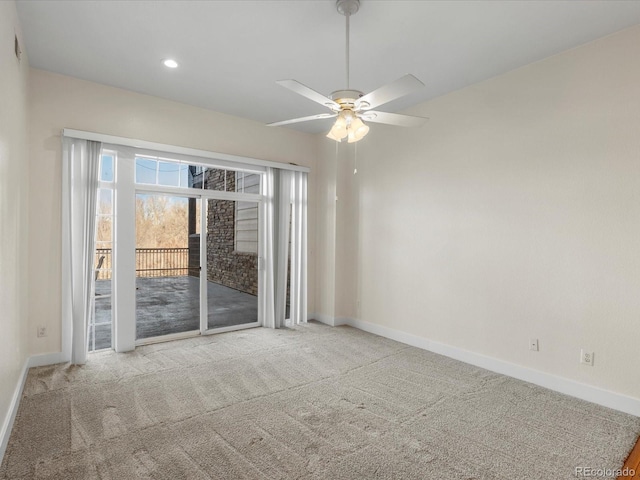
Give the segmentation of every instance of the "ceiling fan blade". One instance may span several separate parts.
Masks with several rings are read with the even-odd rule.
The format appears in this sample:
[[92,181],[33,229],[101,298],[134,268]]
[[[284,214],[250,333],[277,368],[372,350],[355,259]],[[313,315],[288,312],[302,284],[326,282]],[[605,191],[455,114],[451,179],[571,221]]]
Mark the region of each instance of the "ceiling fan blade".
[[303,122],[321,119],[332,118],[337,116],[337,114],[326,113],[320,114],[293,119],[267,124],[267,126],[278,126],[290,124]]
[[411,93],[425,86],[421,81],[411,74],[408,74],[400,78],[369,93],[360,98],[358,102],[362,105],[361,109],[366,110],[374,108]]
[[365,122],[379,123],[405,127],[417,127],[423,125],[429,118],[383,112],[375,111],[367,111],[359,115]]
[[276,82],[278,84],[293,91],[294,92],[333,110],[340,111],[340,106],[335,101],[306,86],[295,80],[290,79],[288,80],[280,80]]

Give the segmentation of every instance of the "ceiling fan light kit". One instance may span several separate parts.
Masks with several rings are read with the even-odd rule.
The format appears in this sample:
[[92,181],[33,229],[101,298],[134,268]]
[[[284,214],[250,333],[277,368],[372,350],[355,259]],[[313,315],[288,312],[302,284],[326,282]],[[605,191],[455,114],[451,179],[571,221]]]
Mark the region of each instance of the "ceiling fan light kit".
[[372,109],[413,92],[423,87],[423,83],[412,75],[407,75],[366,95],[357,90],[349,89],[349,62],[350,16],[356,13],[360,7],[360,0],[336,0],[336,7],[338,12],[346,17],[346,89],[334,91],[329,98],[294,80],[282,80],[277,83],[329,109],[333,112],[304,117],[267,124],[271,127],[321,119],[338,117],[326,137],[339,142],[346,138],[349,143],[357,142],[366,136],[369,131],[369,126],[363,121],[407,127],[422,125],[428,118],[373,111]]
[[349,143],[353,143],[362,139],[369,132],[369,128],[352,110],[344,109],[338,116],[334,125],[330,131],[326,136],[331,139],[340,142],[345,138],[347,138]]

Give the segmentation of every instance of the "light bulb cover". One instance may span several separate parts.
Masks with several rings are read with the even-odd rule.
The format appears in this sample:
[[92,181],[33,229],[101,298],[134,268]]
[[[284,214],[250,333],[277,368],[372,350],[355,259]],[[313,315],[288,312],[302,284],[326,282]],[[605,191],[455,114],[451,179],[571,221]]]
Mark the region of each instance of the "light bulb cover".
[[361,124],[363,125],[356,129],[354,133],[358,140],[359,140],[365,137],[368,133],[370,129],[370,127],[363,123]]
[[333,135],[341,139],[345,138],[348,134],[348,129],[344,127],[337,126],[333,126],[332,131]]
[[333,140],[337,142],[341,142],[342,139],[334,134],[334,130],[333,129],[327,133],[326,137]]
[[343,112],[341,112],[338,116],[335,122],[334,127],[338,127],[339,126],[343,128],[347,128],[348,123],[347,119]]
[[331,139],[340,142],[343,138],[348,138],[348,143],[354,143],[366,136],[369,131],[369,127],[352,111],[347,109],[340,112],[333,126],[326,136]]
[[355,130],[357,130],[363,127],[364,125],[364,124],[360,118],[356,117],[351,123],[351,128]]

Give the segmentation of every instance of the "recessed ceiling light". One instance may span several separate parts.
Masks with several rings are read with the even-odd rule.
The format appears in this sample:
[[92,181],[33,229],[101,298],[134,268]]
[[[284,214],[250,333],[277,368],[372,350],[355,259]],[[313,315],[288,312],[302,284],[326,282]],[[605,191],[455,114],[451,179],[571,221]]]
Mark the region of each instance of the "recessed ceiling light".
[[163,62],[164,65],[169,68],[176,68],[178,67],[178,63],[175,60],[171,59],[167,59],[163,60]]

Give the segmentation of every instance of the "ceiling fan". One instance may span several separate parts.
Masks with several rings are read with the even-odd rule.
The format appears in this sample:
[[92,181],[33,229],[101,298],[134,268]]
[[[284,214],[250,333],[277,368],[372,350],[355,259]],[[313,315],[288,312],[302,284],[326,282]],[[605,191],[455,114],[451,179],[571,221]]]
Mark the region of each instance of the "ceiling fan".
[[372,109],[423,88],[424,84],[414,76],[409,74],[402,77],[365,95],[357,90],[350,89],[349,82],[349,38],[350,16],[356,13],[360,6],[360,0],[337,0],[336,5],[338,12],[346,17],[346,89],[334,91],[329,98],[293,79],[276,81],[278,84],[321,105],[329,108],[331,112],[292,119],[268,124],[268,126],[277,126],[329,118],[337,118],[327,137],[340,143],[345,138],[351,143],[361,140],[368,133],[369,128],[363,121],[406,127],[415,127],[423,125],[427,118],[376,111]]

